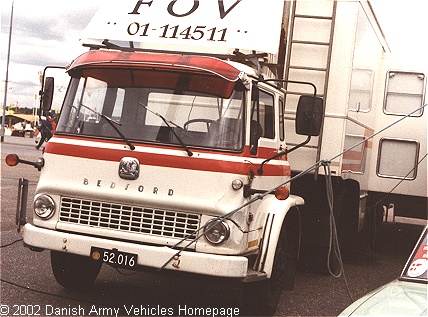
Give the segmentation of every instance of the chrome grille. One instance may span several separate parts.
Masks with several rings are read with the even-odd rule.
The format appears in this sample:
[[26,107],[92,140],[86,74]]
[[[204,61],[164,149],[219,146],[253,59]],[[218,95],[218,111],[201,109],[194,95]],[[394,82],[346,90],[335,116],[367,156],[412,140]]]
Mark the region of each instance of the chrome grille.
[[136,206],[126,205],[104,202],[62,197],[61,201],[59,222],[69,223],[101,228],[105,228],[128,232],[133,232],[173,238],[185,238],[192,239],[196,237],[195,230],[199,228],[200,215],[180,212],[167,211]]

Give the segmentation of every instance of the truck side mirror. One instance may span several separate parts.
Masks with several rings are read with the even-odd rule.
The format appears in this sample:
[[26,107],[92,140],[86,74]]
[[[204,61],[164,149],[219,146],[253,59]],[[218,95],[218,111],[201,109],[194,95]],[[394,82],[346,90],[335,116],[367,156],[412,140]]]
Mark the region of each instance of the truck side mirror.
[[323,119],[323,99],[318,97],[308,96],[301,96],[298,103],[295,122],[295,127],[296,133],[300,135],[313,136],[318,136],[320,132]]
[[41,108],[46,111],[50,111],[52,106],[54,89],[54,78],[52,77],[46,77],[42,93],[41,94]]

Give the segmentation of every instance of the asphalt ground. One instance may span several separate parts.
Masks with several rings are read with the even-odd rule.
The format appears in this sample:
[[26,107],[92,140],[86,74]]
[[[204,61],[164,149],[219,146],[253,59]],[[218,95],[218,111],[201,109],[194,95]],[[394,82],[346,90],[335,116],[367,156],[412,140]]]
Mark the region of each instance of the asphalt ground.
[[[214,280],[196,277],[176,276],[148,273],[131,274],[104,265],[93,288],[76,292],[65,290],[56,283],[51,273],[49,252],[35,253],[24,247],[20,240],[23,233],[16,231],[15,216],[18,179],[23,176],[29,180],[29,187],[27,215],[31,223],[31,204],[38,178],[38,171],[33,167],[21,164],[14,167],[5,166],[4,157],[9,153],[17,153],[22,159],[34,160],[42,155],[41,151],[35,149],[35,138],[6,137],[1,146],[1,233],[0,237],[1,249],[1,260],[0,317],[2,307],[25,307],[27,314],[20,314],[19,310],[15,316],[30,315],[29,307],[55,307],[64,309],[62,316],[74,316],[72,308],[83,307],[86,316],[92,307],[121,307],[124,316],[130,315],[122,308],[126,306],[172,309],[176,312],[179,306],[188,305],[189,308],[200,307],[236,307],[240,299],[239,288],[234,284],[230,284],[223,280]],[[339,277],[314,273],[309,265],[299,269],[293,291],[282,291],[281,300],[275,316],[336,316],[354,300],[398,277],[422,229],[419,225],[386,224],[379,229],[374,249],[364,250],[344,262],[344,273]],[[99,311],[98,316],[107,316],[109,311]],[[54,311],[45,311],[46,314],[54,315]]]

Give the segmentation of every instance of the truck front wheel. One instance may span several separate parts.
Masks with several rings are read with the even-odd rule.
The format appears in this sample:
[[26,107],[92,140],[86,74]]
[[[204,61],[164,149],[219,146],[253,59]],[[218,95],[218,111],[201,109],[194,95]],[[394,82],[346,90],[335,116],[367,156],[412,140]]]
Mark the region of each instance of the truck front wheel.
[[246,313],[252,316],[269,316],[274,314],[278,306],[282,290],[285,289],[290,290],[294,288],[294,284],[298,260],[300,236],[299,235],[299,226],[293,221],[286,221],[282,228],[275,252],[272,273],[270,278],[261,282],[257,282],[244,285],[244,301]]
[[102,261],[95,261],[88,257],[81,256],[64,252],[51,251],[51,264],[53,273],[58,283],[65,288],[75,289],[87,286],[93,284],[99,273],[102,265]]

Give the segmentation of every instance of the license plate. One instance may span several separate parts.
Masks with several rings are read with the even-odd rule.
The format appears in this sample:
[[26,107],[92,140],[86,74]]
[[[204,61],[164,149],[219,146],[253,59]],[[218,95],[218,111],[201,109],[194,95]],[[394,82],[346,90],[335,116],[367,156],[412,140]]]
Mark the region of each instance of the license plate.
[[95,247],[91,247],[91,258],[97,261],[101,261],[114,267],[122,268],[127,269],[135,269],[137,265],[137,261],[138,255],[130,253],[123,252],[116,249],[109,250]]

